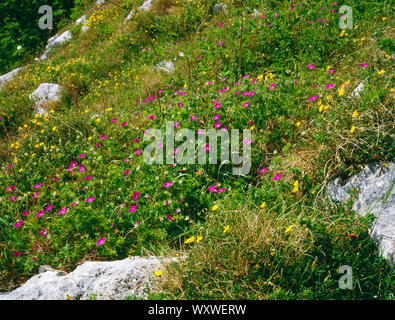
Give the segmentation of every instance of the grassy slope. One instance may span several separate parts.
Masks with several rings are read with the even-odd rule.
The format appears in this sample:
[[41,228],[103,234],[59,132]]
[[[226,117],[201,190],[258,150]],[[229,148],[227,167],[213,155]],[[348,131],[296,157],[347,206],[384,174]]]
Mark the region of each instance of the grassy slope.
[[[338,5],[324,1],[295,4],[292,10],[280,1],[264,1],[264,16],[251,17],[252,8],[259,8],[260,1],[233,1],[226,14],[210,16],[214,1],[164,1],[150,13],[140,12],[128,24],[123,24],[126,15],[143,1],[115,1],[90,13],[91,30],[82,35],[79,27],[72,27],[74,39],[53,53],[49,60],[27,68],[0,93],[1,138],[0,147],[1,166],[0,249],[1,288],[9,289],[33,274],[42,263],[70,271],[83,259],[113,259],[145,253],[190,254],[184,263],[166,268],[156,294],[168,298],[382,298],[393,298],[392,272],[380,256],[367,231],[373,217],[355,217],[349,206],[326,203],[323,186],[335,175],[348,176],[358,171],[362,163],[393,160],[393,116],[391,106],[393,95],[393,69],[391,58],[393,28],[391,0],[373,6],[365,1],[348,2],[354,9],[354,29],[341,33],[338,26]],[[250,175],[242,177],[231,175],[231,165],[147,166],[136,151],[144,149],[143,134],[147,128],[164,128],[164,120],[179,121],[181,128],[211,128],[216,121],[229,128],[253,128],[253,168]],[[60,83],[64,88],[61,102],[48,106],[49,114],[44,117],[32,118],[33,106],[27,96],[42,82]],[[339,265],[351,265],[354,270],[354,290],[338,290]],[[157,62],[176,58],[176,71],[171,75],[153,70]],[[366,81],[366,92],[358,99],[350,99],[351,92],[362,80]],[[140,192],[137,210],[132,213],[128,210],[134,203],[132,192]],[[223,193],[209,192],[207,187],[227,188]],[[96,241],[106,237],[105,245],[97,246]],[[162,187],[167,180],[175,183],[169,188]],[[19,228],[13,226],[18,220],[25,221]],[[40,219],[35,214],[41,210],[46,211]],[[263,168],[269,168],[263,175],[257,172]],[[279,181],[272,180],[278,174],[283,174]],[[194,241],[183,243],[194,235]],[[306,68],[314,63],[314,71]],[[73,170],[69,164],[78,162]],[[53,209],[45,210],[52,203]]]

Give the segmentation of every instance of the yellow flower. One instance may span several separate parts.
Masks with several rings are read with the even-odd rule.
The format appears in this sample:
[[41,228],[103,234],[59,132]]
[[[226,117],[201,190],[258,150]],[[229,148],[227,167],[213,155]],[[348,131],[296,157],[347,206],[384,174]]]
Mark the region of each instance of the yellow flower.
[[163,273],[163,271],[161,270],[159,270],[155,272],[155,276],[160,277]]
[[54,131],[55,131],[57,127],[55,126],[51,129]]
[[228,225],[226,226],[224,226],[223,234],[224,233],[226,233],[230,228],[230,226]]
[[292,192],[297,192],[298,190],[298,188],[299,182],[296,180],[293,185],[294,187]]
[[212,208],[212,211],[215,211],[219,208],[218,205],[214,205]]
[[385,70],[382,70],[377,73],[380,75],[385,73]]
[[344,88],[342,87],[338,92],[339,96],[342,96],[344,93]]
[[198,243],[203,239],[203,236],[198,236],[196,240],[197,244]]
[[264,208],[266,206],[266,202],[263,202],[260,206],[260,208]]
[[351,133],[354,133],[355,129],[356,129],[355,126],[352,126],[350,130]]
[[358,113],[356,109],[352,114],[353,119],[354,118],[358,117]]
[[289,233],[292,229],[293,229],[294,225],[289,226],[285,231],[285,234]]
[[195,240],[195,236],[193,236],[189,238],[184,241],[185,244],[192,242],[196,241]]
[[302,123],[298,121],[296,124],[296,125],[298,128],[301,124]]

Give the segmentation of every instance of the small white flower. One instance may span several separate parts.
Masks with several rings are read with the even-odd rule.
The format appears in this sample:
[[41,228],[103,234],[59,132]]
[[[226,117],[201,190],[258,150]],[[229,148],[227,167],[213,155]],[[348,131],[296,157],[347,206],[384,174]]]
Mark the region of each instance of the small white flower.
[[18,47],[17,45],[17,50],[21,50],[22,48],[22,46],[20,44]]

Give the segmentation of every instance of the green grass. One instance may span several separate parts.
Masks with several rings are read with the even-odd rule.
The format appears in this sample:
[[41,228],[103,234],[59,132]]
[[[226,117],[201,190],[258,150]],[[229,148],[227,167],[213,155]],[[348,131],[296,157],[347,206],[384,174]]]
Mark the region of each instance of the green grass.
[[[325,197],[325,185],[336,176],[348,177],[358,172],[364,163],[393,161],[393,113],[391,107],[394,91],[393,66],[390,37],[393,32],[393,9],[389,0],[374,4],[362,0],[348,2],[354,9],[354,29],[342,33],[338,26],[339,13],[331,13],[332,1],[317,1],[292,10],[280,1],[263,1],[265,18],[251,16],[252,8],[260,8],[261,1],[229,1],[229,10],[223,15],[211,16],[214,1],[182,1],[158,4],[157,12],[139,12],[125,25],[124,20],[129,12],[141,5],[142,1],[109,2],[105,9],[86,10],[92,28],[83,35],[79,26],[72,26],[73,40],[54,51],[47,61],[29,65],[0,92],[0,184],[0,289],[9,290],[36,272],[41,263],[70,271],[83,259],[115,259],[155,252],[171,255],[187,253],[188,258],[180,264],[167,266],[152,297],[187,299],[393,299],[393,271],[377,253],[377,247],[367,234],[372,218],[356,217],[348,205],[330,204]],[[232,176],[232,165],[148,165],[135,152],[144,148],[143,133],[148,128],[164,128],[166,120],[179,121],[180,127],[195,130],[212,128],[217,114],[222,127],[253,130],[252,171],[248,176]],[[43,82],[59,83],[63,88],[61,101],[48,106],[48,116],[33,118],[34,107],[27,97]],[[349,264],[354,270],[354,290],[338,289],[338,267]],[[172,75],[154,70],[157,63],[175,59],[175,70]],[[362,80],[366,83],[365,93],[358,99],[348,98]],[[211,185],[226,189],[224,193],[208,192]],[[192,236],[204,238],[198,242],[183,243]],[[102,236],[107,240],[100,247],[96,243]],[[134,203],[139,207],[132,214],[129,209]],[[168,181],[174,182],[170,189],[162,186]],[[20,228],[13,227],[18,220],[24,221]],[[214,101],[221,102],[221,108],[214,109]],[[46,211],[40,219],[35,214],[41,210]],[[283,174],[279,181],[272,180],[276,174]],[[73,160],[79,164],[68,172]],[[318,17],[325,18],[327,23],[316,22]],[[136,203],[133,192],[141,192]],[[257,172],[263,168],[269,168],[263,175]],[[54,207],[49,211],[44,210],[51,203]],[[314,63],[314,71],[306,68]],[[67,213],[57,214],[66,207]],[[243,97],[246,91],[255,93]],[[325,89],[332,82],[333,89]]]

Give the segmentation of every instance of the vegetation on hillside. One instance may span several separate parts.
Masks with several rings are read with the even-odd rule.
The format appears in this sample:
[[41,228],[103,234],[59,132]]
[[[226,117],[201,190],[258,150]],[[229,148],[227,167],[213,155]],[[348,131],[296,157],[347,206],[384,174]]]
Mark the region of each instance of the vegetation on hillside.
[[[151,254],[187,256],[180,263],[167,266],[159,276],[155,296],[167,299],[394,299],[393,269],[378,253],[377,246],[367,233],[374,217],[359,217],[351,209],[351,204],[330,203],[325,195],[325,186],[334,176],[348,177],[358,172],[365,163],[394,161],[393,70],[393,1],[381,1],[373,5],[363,0],[348,1],[354,12],[353,30],[339,30],[339,1],[309,1],[293,2],[252,0],[227,2],[228,10],[212,16],[215,0],[170,1],[157,0],[150,12],[139,11],[125,24],[125,17],[143,1],[117,0],[93,9],[85,4],[90,30],[84,34],[80,27],[70,24],[74,39],[53,51],[49,60],[30,64],[0,90],[0,289],[9,290],[33,274],[43,264],[68,271],[85,259],[118,259],[133,255]],[[252,170],[247,176],[232,175],[233,164],[203,165],[148,165],[143,161],[142,152],[149,143],[142,140],[144,133],[153,128],[165,129],[165,121],[174,121],[176,129],[251,129],[252,141],[240,140],[241,147],[250,144],[252,149]],[[46,105],[48,114],[33,117],[34,105],[28,96],[43,82],[58,83],[63,87],[61,101]],[[342,264],[353,267],[354,286],[352,290],[340,290],[338,269]],[[154,68],[160,61],[174,61],[176,71],[169,73]],[[365,89],[360,97],[352,97],[353,90],[363,81]]]

